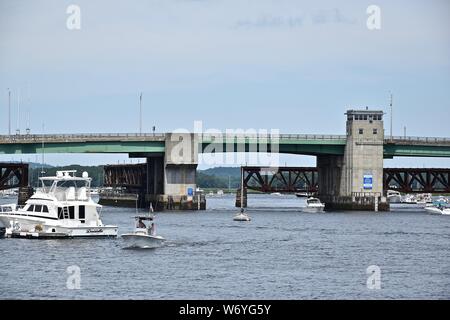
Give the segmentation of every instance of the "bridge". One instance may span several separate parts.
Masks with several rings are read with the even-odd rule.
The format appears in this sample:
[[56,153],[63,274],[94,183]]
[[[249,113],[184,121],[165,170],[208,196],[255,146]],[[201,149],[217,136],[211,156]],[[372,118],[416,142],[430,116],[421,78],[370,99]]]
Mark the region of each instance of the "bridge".
[[[242,152],[275,153],[317,156],[317,185],[319,198],[331,209],[388,209],[385,194],[387,186],[383,168],[383,159],[397,157],[450,157],[450,139],[431,137],[384,137],[383,110],[364,110],[347,110],[346,135],[261,134],[234,134],[180,133],[176,132],[160,134],[94,134],[22,135],[0,136],[0,154],[67,153],[127,153],[131,157],[147,158],[147,162],[140,172],[145,172],[145,183],[140,183],[145,205],[170,202],[179,203],[193,203],[196,189],[196,172],[199,154]],[[399,175],[391,174],[390,179],[407,190],[408,181],[401,181]],[[416,175],[414,179],[429,187],[431,181],[426,181]],[[435,175],[435,180],[443,179],[439,175]]]
[[0,163],[0,191],[16,188],[19,190],[18,199],[18,204],[24,204],[27,199],[31,196],[32,190],[28,185],[29,177],[29,169],[28,164],[18,163]]
[[[276,192],[285,193],[316,193],[319,189],[318,183],[319,179],[318,174],[318,169],[315,167],[281,167],[275,168],[251,166],[242,167],[244,178],[244,188],[265,193],[272,193]],[[406,193],[439,193],[446,194],[450,193],[450,169],[446,168],[435,168],[431,169],[421,168],[383,168],[383,186],[385,191],[390,190]]]
[[[172,133],[92,133],[88,134],[16,135],[0,135],[0,154],[70,153],[116,153],[129,154],[134,157],[158,154],[163,154],[165,150],[165,142],[171,137]],[[344,155],[347,139],[347,135],[291,134],[284,134],[264,136],[249,134],[232,134],[217,136],[210,134],[198,134],[195,139],[198,143],[198,152],[205,153],[209,150],[228,152],[235,152],[239,151],[274,152],[274,146],[278,147],[276,153],[285,154],[308,155],[314,156],[323,155]],[[384,139],[383,148],[383,158],[390,158],[403,156],[414,157],[450,157],[450,139],[434,137],[395,137]],[[263,145],[264,150],[260,151]]]

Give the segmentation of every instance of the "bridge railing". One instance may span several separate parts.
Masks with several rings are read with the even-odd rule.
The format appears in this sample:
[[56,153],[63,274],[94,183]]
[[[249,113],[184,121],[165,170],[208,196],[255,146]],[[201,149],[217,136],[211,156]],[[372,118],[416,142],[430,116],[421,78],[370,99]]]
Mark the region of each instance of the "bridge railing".
[[[33,142],[71,140],[79,140],[83,139],[90,140],[106,140],[114,138],[118,139],[135,138],[155,138],[162,141],[165,137],[165,133],[80,133],[75,134],[26,134],[0,135],[0,142]],[[345,140],[347,135],[301,134],[272,134],[244,133],[229,134],[225,133],[219,134],[212,134],[204,133],[199,136],[204,141],[208,141],[217,140],[220,136],[223,140],[244,139],[261,139],[298,140]],[[450,138],[438,137],[431,137],[396,136],[392,137],[385,137],[385,142],[402,143],[450,143]]]
[[408,137],[400,136],[393,136],[392,138],[390,137],[385,137],[385,142],[404,142],[408,143],[413,142],[421,143],[419,142],[436,143],[442,143],[442,142],[446,143],[450,143],[450,138],[440,137],[424,137],[406,136]]
[[243,139],[262,139],[267,138],[267,139],[290,140],[339,140],[346,139],[346,135],[332,135],[310,134],[274,134],[266,133],[268,134],[254,133],[234,134],[218,133],[216,134],[201,134],[200,138],[204,141],[218,140],[216,139],[221,138],[224,140]]
[[44,141],[46,142],[66,140],[77,140],[84,139],[89,140],[118,138],[122,139],[131,138],[147,138],[152,137],[164,139],[166,134],[160,133],[96,133],[79,133],[77,134],[24,134],[4,135],[0,135],[0,141],[9,142],[40,142]]

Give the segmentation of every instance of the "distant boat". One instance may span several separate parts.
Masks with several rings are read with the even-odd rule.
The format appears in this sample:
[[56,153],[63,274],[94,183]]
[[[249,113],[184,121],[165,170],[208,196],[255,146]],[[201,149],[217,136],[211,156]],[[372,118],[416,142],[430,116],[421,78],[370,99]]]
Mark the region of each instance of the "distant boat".
[[302,209],[302,211],[310,213],[314,213],[323,212],[325,207],[325,205],[324,204],[320,202],[320,200],[316,198],[311,197],[307,199],[306,204],[307,204],[305,208]]
[[427,212],[428,213],[434,215],[450,215],[450,208],[447,208],[441,205],[436,206],[432,205],[430,206],[426,206],[425,209]]
[[271,193],[271,195],[279,196],[283,195],[282,194],[278,192],[273,192],[275,193]]
[[296,197],[303,198],[307,198],[311,196],[309,193],[305,192],[300,192],[302,193],[295,193]]
[[244,222],[251,221],[251,219],[249,215],[245,213],[243,209],[241,209],[241,212],[234,216],[233,220],[236,221],[240,221]]
[[245,214],[244,205],[244,180],[243,176],[244,176],[243,170],[241,167],[241,181],[240,200],[241,209],[240,212],[236,215],[234,216],[233,220],[236,221],[243,222],[247,222],[251,221],[251,220],[250,216],[246,213]]
[[388,203],[401,203],[402,201],[402,197],[400,193],[400,192],[393,190],[388,190],[387,193],[387,197]]

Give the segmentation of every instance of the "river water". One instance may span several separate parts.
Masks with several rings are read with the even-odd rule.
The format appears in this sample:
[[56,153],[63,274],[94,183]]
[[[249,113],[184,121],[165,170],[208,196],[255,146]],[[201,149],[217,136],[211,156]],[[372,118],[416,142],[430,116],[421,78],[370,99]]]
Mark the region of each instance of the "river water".
[[[397,207],[388,213],[349,212],[314,214],[300,212],[305,201],[294,196],[260,195],[249,195],[249,212],[253,219],[250,223],[235,222],[231,219],[237,211],[234,207],[234,196],[208,197],[207,211],[158,213],[156,219],[157,233],[168,239],[166,245],[157,249],[137,250],[124,249],[122,239],[83,239],[59,240],[0,239],[0,299],[261,299],[450,299],[450,216],[429,216],[422,209],[411,207]],[[118,224],[120,234],[133,229],[135,209],[103,207],[102,217],[104,224]],[[373,265],[380,267],[380,289],[368,289],[366,268]],[[68,289],[67,283],[70,276],[66,269],[76,265],[80,271],[80,289]]]

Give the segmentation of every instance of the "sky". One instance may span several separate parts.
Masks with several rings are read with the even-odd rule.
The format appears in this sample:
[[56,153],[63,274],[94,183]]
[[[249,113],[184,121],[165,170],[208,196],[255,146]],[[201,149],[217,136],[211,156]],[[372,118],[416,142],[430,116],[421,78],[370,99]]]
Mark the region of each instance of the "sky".
[[[32,133],[64,133],[139,132],[139,93],[143,93],[143,131],[150,132],[153,125],[159,133],[182,128],[192,130],[196,120],[202,121],[204,129],[278,129],[281,133],[322,134],[345,134],[345,111],[350,108],[372,108],[387,111],[385,128],[389,130],[389,92],[393,93],[393,135],[403,135],[405,125],[408,136],[450,137],[449,115],[450,105],[450,2],[443,0],[354,1],[234,0],[140,0],[121,1],[0,0],[0,134],[8,134],[8,87],[11,91],[13,104],[11,119],[13,133],[19,127],[22,134],[28,126]],[[46,161],[52,164],[86,164],[130,162],[126,155],[46,155]],[[386,160],[385,166],[450,166],[450,159],[402,159]],[[72,17],[66,11],[72,3],[80,8],[80,29],[69,30],[66,21]],[[315,165],[314,157],[282,155],[281,162],[290,165]],[[369,30],[367,9],[371,4],[380,8],[380,29]],[[37,161],[37,155],[0,156],[0,161],[21,160]],[[17,99],[21,108],[17,112]]]

